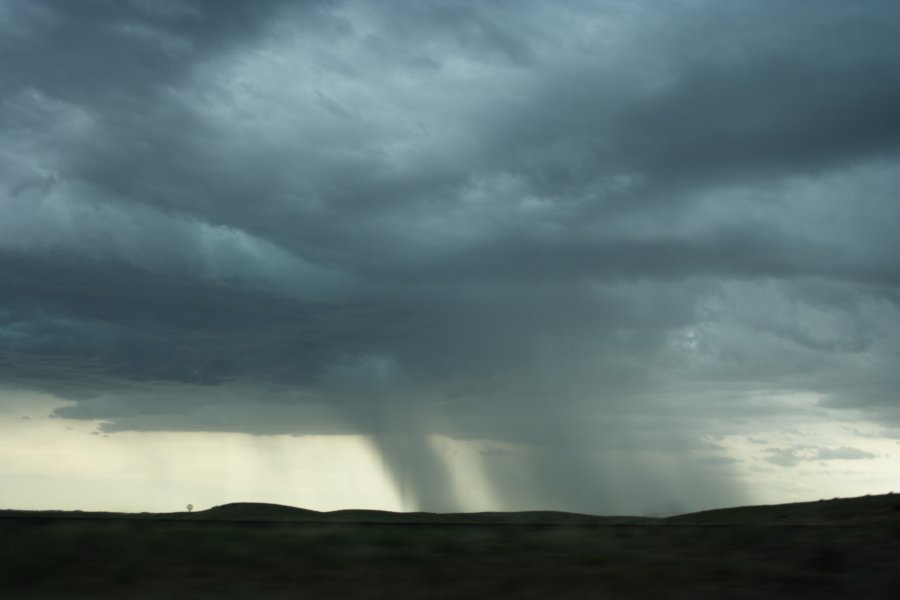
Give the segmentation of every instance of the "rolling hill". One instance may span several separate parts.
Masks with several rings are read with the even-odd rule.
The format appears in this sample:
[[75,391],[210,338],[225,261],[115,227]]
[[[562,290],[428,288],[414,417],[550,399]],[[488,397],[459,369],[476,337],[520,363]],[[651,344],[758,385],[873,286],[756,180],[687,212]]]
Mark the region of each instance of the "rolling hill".
[[226,504],[195,512],[151,513],[115,513],[109,512],[0,510],[0,518],[161,520],[168,521],[270,523],[346,523],[481,525],[651,525],[655,526],[790,525],[848,525],[872,523],[900,523],[900,495],[879,495],[774,505],[743,506],[710,510],[661,518],[630,516],[601,516],[555,511],[494,512],[460,513],[396,512],[374,510],[352,509],[323,512],[278,504],[242,502]]

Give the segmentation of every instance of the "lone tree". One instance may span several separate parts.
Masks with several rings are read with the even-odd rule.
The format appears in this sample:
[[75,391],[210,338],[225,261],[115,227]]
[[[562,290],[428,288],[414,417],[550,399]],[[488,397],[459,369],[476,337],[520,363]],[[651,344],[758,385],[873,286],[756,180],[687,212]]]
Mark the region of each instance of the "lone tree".
[[192,504],[188,504],[186,508],[187,508],[188,512],[192,512],[193,508],[193,506]]

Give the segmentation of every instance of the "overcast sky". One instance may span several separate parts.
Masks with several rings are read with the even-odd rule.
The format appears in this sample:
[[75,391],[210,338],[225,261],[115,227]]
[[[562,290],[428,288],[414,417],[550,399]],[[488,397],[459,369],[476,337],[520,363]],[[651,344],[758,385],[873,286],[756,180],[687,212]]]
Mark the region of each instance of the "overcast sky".
[[[219,503],[255,498],[306,506],[303,492],[270,487],[290,470],[307,488],[338,490],[320,505],[443,510],[554,508],[592,512],[658,512],[900,489],[900,135],[900,4],[893,1],[464,1],[0,0],[0,411],[7,465],[0,464],[0,505],[60,506],[52,480],[98,506],[120,478],[81,475],[87,463],[115,455],[127,477],[169,482],[172,448],[194,448],[184,480],[208,487],[182,490]],[[144,510],[141,498],[121,496],[116,506]],[[234,488],[248,470],[269,475]]]

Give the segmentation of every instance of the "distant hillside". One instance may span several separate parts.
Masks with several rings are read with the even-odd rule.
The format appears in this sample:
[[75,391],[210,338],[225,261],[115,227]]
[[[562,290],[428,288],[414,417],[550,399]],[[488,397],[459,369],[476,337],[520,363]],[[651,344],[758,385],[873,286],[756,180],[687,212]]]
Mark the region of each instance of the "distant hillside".
[[717,509],[669,517],[664,522],[675,524],[760,524],[783,525],[830,525],[895,522],[900,524],[900,495],[889,494],[885,495],[868,496],[786,504],[752,506]]
[[411,512],[403,513],[376,510],[350,509],[322,512],[274,504],[252,503],[233,503],[181,516],[191,520],[308,522],[347,523],[435,523],[458,524],[619,524],[624,523],[633,524],[657,521],[651,518],[637,517],[609,517],[552,511],[459,513],[446,513]]
[[653,518],[622,516],[601,516],[555,511],[489,512],[471,513],[449,513],[445,514],[421,512],[413,513],[397,513],[386,511],[354,510],[343,510],[321,514],[329,522],[382,522],[470,524],[522,524],[526,525],[555,524],[638,524],[656,522]]
[[181,516],[193,520],[251,521],[320,521],[323,513],[312,510],[283,505],[266,503],[231,503],[187,514],[181,512]]
[[443,514],[422,512],[402,513],[373,510],[341,510],[329,512],[320,512],[273,504],[235,503],[193,513],[190,519],[329,522],[352,523],[357,522],[384,523],[520,524],[663,525],[713,525],[717,524],[744,525],[827,525],[884,522],[900,522],[900,495],[889,494],[798,503],[723,508],[662,518],[626,516],[600,516],[554,511],[455,513]]
[[624,516],[600,516],[554,511],[455,513],[444,514],[421,512],[402,513],[386,511],[353,509],[323,512],[276,504],[262,503],[231,503],[196,512],[156,513],[113,513],[109,512],[0,510],[0,518],[176,520],[187,521],[333,523],[436,524],[536,525],[845,525],[873,523],[900,523],[900,495],[879,495],[787,504],[737,507],[710,510],[664,518]]

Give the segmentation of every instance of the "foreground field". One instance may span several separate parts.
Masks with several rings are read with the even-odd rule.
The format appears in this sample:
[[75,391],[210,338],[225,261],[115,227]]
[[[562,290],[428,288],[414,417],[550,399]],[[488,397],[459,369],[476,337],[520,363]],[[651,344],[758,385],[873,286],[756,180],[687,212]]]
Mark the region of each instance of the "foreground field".
[[[353,513],[357,521],[297,518],[311,511],[266,505],[231,505],[223,510],[184,517],[101,518],[82,513],[82,519],[71,519],[59,514],[7,512],[0,522],[0,596],[7,598],[340,598],[720,598],[724,592],[731,598],[894,598],[900,586],[900,572],[894,567],[900,550],[900,503],[891,495],[808,504],[734,509],[656,520],[612,521],[563,513],[533,513],[486,515],[412,515],[381,513],[380,523],[367,511]],[[815,525],[783,525],[793,520],[820,523]],[[236,520],[212,520],[230,513]],[[260,510],[269,520],[252,518]]]

